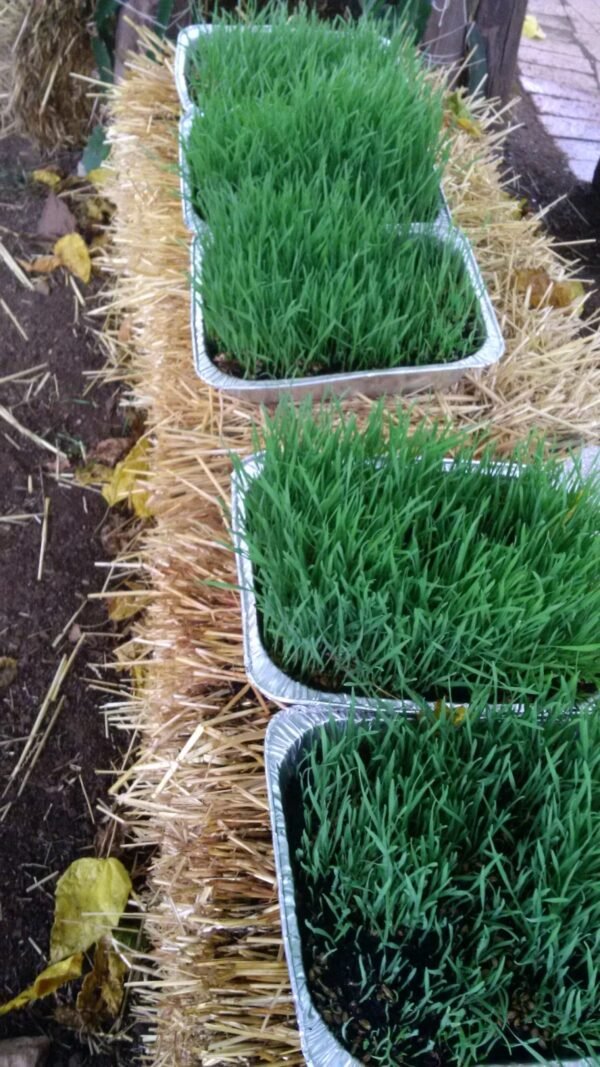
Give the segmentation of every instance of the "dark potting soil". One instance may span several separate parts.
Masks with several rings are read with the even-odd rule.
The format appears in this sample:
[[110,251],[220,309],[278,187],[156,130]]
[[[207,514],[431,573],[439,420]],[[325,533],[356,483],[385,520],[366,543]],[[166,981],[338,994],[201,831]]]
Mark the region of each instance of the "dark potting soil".
[[[377,980],[385,954],[377,938],[363,928],[358,935],[349,935],[333,954],[325,950],[324,942],[310,929],[309,924],[326,925],[325,912],[316,917],[309,910],[308,903],[311,893],[322,900],[332,888],[326,882],[310,889],[303,871],[296,858],[305,827],[302,792],[298,775],[289,767],[281,783],[290,857],[294,880],[296,910],[302,946],[302,961],[312,1001],[337,1041],[363,1064],[376,1064],[370,1052],[371,1042],[401,1021],[400,1008],[407,995],[423,996],[425,968],[436,968],[442,954],[438,945],[407,937],[407,931],[398,931],[398,943],[402,945],[402,957],[414,975],[402,988]],[[569,1049],[553,1044],[548,1033],[543,1045],[535,1042],[535,1020],[531,1013],[536,985],[533,980],[529,991],[521,985],[512,992],[510,1037],[529,1042],[544,1059],[561,1061],[575,1058]],[[422,1021],[416,1039],[395,1048],[389,1067],[394,1063],[417,1063],[422,1067],[462,1067],[445,1045],[437,1043],[431,1052],[424,1054],[422,1049],[431,1041],[435,1042],[440,1020],[439,1016],[433,1014]],[[480,1064],[539,1063],[523,1048],[507,1054],[505,1046],[500,1042]],[[361,998],[360,989],[364,983],[359,958],[366,973],[375,977],[368,997]],[[294,759],[295,767],[310,744],[307,735]],[[460,925],[460,915],[454,925]]]
[[[110,769],[122,765],[117,739],[108,735],[101,707],[107,696],[91,689],[89,683],[104,678],[99,667],[110,658],[118,635],[102,602],[86,600],[89,594],[101,590],[106,573],[95,565],[115,553],[126,516],[109,513],[99,493],[55,479],[55,457],[0,418],[0,517],[25,516],[14,522],[0,521],[0,654],[17,661],[13,680],[0,676],[0,795],[5,789],[63,655],[71,654],[80,635],[87,635],[61,689],[64,702],[44,748],[26,783],[21,771],[0,802],[0,1004],[29,986],[47,961],[56,879],[75,858],[105,854],[106,823],[97,804],[109,804]],[[25,427],[69,454],[72,471],[98,441],[130,433],[118,408],[118,396],[112,387],[89,387],[85,372],[101,368],[105,360],[94,332],[100,324],[86,315],[97,282],[87,287],[77,283],[86,300],[86,308],[79,306],[65,271],[37,277],[29,291],[0,260],[0,367],[0,403]],[[35,232],[49,189],[30,180],[31,170],[53,164],[68,173],[74,163],[70,155],[41,156],[26,141],[12,138],[0,142],[0,240],[13,257],[27,260],[50,251],[52,243]],[[122,1043],[85,1037],[56,1020],[56,1010],[72,1006],[76,990],[71,984],[57,994],[0,1018],[0,1039],[47,1034],[52,1040],[48,1063],[52,1067],[114,1067],[132,1062],[136,1042],[130,1032]],[[50,500],[47,543],[40,580],[41,515],[45,498]],[[2,382],[2,378],[44,363],[31,386],[21,381]],[[54,646],[55,640],[79,607],[82,613]],[[128,854],[122,859],[130,870],[134,858]]]

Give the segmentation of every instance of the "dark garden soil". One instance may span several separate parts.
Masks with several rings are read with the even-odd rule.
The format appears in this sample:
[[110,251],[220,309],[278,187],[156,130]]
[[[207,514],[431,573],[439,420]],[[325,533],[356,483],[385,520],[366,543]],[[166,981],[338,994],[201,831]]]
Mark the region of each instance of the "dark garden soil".
[[[0,964],[0,1004],[28,986],[46,963],[56,879],[74,859],[101,853],[106,823],[96,805],[106,798],[111,778],[97,772],[120,765],[116,739],[108,737],[100,707],[104,697],[90,688],[88,681],[101,678],[97,665],[108,659],[117,635],[102,603],[85,599],[102,588],[105,573],[94,565],[108,556],[107,531],[115,521],[98,492],[57,481],[55,457],[0,418],[0,656],[16,659],[16,677],[0,672],[0,794],[5,789],[61,659],[73,651],[80,636],[86,637],[63,685],[64,702],[41,755],[27,781],[20,771],[0,801]],[[0,402],[22,425],[68,454],[73,469],[100,440],[125,434],[116,391],[106,387],[92,387],[86,373],[102,367],[103,355],[85,313],[99,284],[77,285],[88,303],[79,307],[69,278],[63,269],[35,280],[33,292],[24,287],[0,259]],[[14,257],[25,259],[51,251],[51,242],[36,237],[36,229],[49,189],[30,180],[31,169],[52,163],[69,171],[73,161],[67,157],[40,158],[27,142],[13,138],[0,142],[0,240]],[[53,1019],[57,1004],[68,1004],[72,995],[67,991],[0,1018],[0,1039],[22,1035],[48,1034],[53,1040],[48,1062],[54,1067],[80,1067],[92,1063],[100,1067],[132,1062],[127,1046],[95,1047]],[[38,581],[44,501],[49,500],[47,544]],[[3,378],[39,364],[46,365],[27,379],[4,382]],[[11,523],[4,520],[12,515],[26,516]],[[82,608],[71,627],[68,620]]]

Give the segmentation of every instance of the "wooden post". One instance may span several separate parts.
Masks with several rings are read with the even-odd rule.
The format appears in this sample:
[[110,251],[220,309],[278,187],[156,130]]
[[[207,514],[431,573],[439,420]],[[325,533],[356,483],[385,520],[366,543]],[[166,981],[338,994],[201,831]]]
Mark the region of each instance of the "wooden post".
[[480,0],[475,14],[475,23],[485,43],[487,58],[488,75],[484,88],[486,95],[490,97],[499,97],[504,104],[511,96],[515,77],[518,49],[527,6],[527,0]]
[[465,34],[467,25],[466,0],[433,0],[431,14],[428,20],[423,40],[427,56],[434,65],[448,65],[450,78],[460,66],[464,58]]

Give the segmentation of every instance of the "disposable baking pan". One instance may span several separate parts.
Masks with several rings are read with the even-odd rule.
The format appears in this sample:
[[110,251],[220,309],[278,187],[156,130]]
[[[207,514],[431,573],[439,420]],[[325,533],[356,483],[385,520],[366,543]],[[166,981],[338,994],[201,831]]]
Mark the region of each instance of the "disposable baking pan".
[[[281,918],[282,936],[291,984],[303,1053],[307,1067],[362,1067],[361,1061],[354,1058],[337,1040],[312,1002],[303,963],[302,949],[295,898],[294,880],[287,834],[284,806],[284,794],[300,754],[317,727],[333,719],[343,724],[348,718],[348,710],[318,705],[309,707],[292,707],[275,715],[267,730],[265,745],[265,765]],[[549,1062],[549,1067],[593,1067],[592,1060],[570,1060]],[[355,709],[354,718],[368,722],[373,718],[373,711]],[[526,1067],[526,1065],[513,1063],[511,1067]]]
[[[243,463],[244,474],[234,473],[232,480],[231,513],[231,528],[241,602],[244,660],[246,673],[253,684],[268,698],[284,704],[305,704],[347,707],[354,706],[373,709],[385,705],[403,711],[407,714],[415,714],[419,709],[413,702],[404,700],[382,700],[345,692],[329,692],[316,689],[292,678],[274,663],[263,643],[255,594],[255,581],[254,568],[246,549],[245,533],[246,521],[246,495],[253,481],[260,473],[263,467],[263,456],[259,453],[249,456]],[[495,465],[496,474],[515,473],[515,467],[500,462]],[[446,460],[444,464],[446,471],[452,467],[452,460]]]
[[476,294],[484,340],[477,350],[451,362],[418,366],[409,366],[273,380],[243,379],[220,370],[208,354],[205,332],[201,290],[203,239],[201,233],[193,240],[191,270],[192,282],[191,322],[194,363],[199,376],[207,384],[230,395],[257,403],[277,403],[282,396],[297,398],[310,395],[315,399],[328,395],[347,396],[357,394],[373,397],[385,394],[416,393],[424,390],[447,389],[469,372],[486,368],[500,360],[505,346],[496,315],[469,242],[462,232],[448,223],[444,213],[440,215],[435,223],[414,223],[410,230],[416,235],[428,235],[455,248],[459,255]]

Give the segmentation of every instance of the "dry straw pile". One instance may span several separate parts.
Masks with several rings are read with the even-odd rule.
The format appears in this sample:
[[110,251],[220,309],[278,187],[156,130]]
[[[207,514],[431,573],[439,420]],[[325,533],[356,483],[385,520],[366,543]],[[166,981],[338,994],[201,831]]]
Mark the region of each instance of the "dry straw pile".
[[87,134],[93,109],[88,81],[94,71],[89,25],[93,15],[92,0],[0,0],[0,128],[16,129],[30,136],[43,147],[52,148],[83,144]]
[[[264,731],[272,709],[247,685],[242,660],[241,622],[238,596],[217,583],[234,581],[234,559],[226,547],[223,508],[229,497],[229,450],[248,451],[251,422],[259,410],[210,392],[193,374],[189,326],[188,236],[182,224],[176,171],[178,103],[173,85],[170,47],[153,44],[156,59],[137,57],[113,100],[112,159],[117,217],[110,268],[114,277],[113,308],[127,318],[113,338],[114,374],[128,377],[136,403],[146,411],[151,442],[151,504],[156,519],[140,547],[140,569],[152,589],[151,605],[120,657],[121,666],[136,666],[137,691],[114,707],[114,719],[131,731],[139,747],[137,761],[114,787],[120,810],[136,843],[153,848],[147,930],[152,942],[151,962],[140,984],[138,1006],[152,1033],[152,1062],[157,1065],[302,1064],[281,943],[262,754]],[[564,267],[534,218],[522,218],[502,188],[490,118],[482,115],[483,137],[457,127],[447,189],[456,220],[471,237],[493,297],[507,343],[507,355],[495,370],[468,378],[452,392],[419,398],[414,417],[449,417],[465,427],[488,423],[503,448],[537,425],[561,441],[596,441],[600,426],[600,335],[581,336],[577,312],[544,306],[530,311],[514,284],[515,269],[546,270],[552,278],[566,277]],[[366,411],[369,401],[357,399],[351,405]]]

